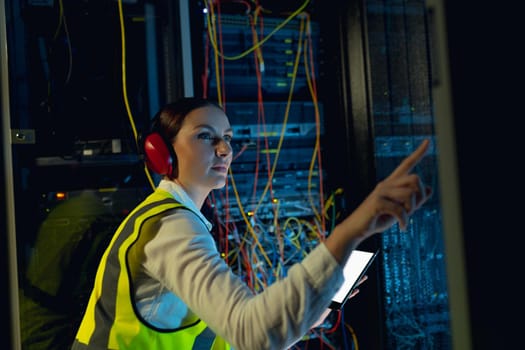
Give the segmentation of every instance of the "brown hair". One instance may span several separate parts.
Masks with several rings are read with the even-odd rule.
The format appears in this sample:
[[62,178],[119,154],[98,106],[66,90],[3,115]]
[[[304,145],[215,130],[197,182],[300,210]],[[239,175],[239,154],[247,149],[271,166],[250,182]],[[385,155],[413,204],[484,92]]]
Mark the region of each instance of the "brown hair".
[[181,128],[186,116],[192,111],[199,108],[210,106],[212,106],[223,110],[221,106],[214,102],[203,98],[193,97],[183,97],[176,101],[165,105],[152,119],[151,131],[159,134],[163,139],[167,146],[172,158],[173,170],[168,176],[172,179],[176,178],[178,175],[178,168],[176,155],[173,149],[172,144],[176,136]]

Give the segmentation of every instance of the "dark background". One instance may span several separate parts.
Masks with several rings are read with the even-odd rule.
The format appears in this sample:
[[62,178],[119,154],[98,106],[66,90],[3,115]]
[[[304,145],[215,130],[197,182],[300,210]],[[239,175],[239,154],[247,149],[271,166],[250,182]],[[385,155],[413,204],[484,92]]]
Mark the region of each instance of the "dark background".
[[522,343],[519,322],[523,308],[523,294],[520,290],[523,263],[522,242],[524,230],[521,218],[523,214],[521,165],[523,145],[520,119],[523,115],[522,61],[519,56],[520,31],[518,27],[522,19],[514,18],[516,12],[501,4],[471,3],[451,0],[446,2],[451,77],[457,144],[470,308],[473,337],[473,349],[513,349]]

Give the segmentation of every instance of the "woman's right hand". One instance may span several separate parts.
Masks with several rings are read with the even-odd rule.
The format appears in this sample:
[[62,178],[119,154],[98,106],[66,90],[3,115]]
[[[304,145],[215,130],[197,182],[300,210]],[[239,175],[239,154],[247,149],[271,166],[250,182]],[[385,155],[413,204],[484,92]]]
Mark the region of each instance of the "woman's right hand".
[[359,231],[363,233],[364,239],[376,233],[385,231],[398,221],[401,230],[406,230],[409,217],[429,199],[432,193],[432,189],[424,185],[418,175],[411,173],[412,169],[421,161],[426,153],[429,145],[429,139],[423,141],[419,147],[411,154],[401,162],[399,166],[384,180],[378,183],[374,189],[361,204],[346,220],[359,227]]
[[402,230],[406,229],[410,216],[428,200],[432,193],[432,189],[424,185],[418,175],[410,172],[424,158],[429,146],[429,140],[425,139],[415,151],[405,158],[389,176],[377,184],[374,189],[356,209],[344,220],[336,226],[325,242],[328,248],[339,262],[344,262],[352,250],[364,240],[376,233],[382,232],[388,229],[397,222]]

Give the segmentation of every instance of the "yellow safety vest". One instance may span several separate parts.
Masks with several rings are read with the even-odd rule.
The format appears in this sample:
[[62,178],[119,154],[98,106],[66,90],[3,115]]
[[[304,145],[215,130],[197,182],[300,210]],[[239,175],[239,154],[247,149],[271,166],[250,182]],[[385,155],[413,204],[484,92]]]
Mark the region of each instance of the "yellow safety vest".
[[131,293],[132,287],[132,277],[138,264],[143,245],[156,233],[151,229],[166,212],[178,208],[188,209],[173,199],[171,194],[161,189],[157,189],[134,209],[118,228],[102,258],[98,268],[94,287],[85,313],[72,348],[73,350],[90,349],[122,349],[151,350],[155,349],[194,350],[227,350],[231,347],[221,338],[216,336],[196,315],[179,328],[173,329],[160,329],[149,324],[137,314]]

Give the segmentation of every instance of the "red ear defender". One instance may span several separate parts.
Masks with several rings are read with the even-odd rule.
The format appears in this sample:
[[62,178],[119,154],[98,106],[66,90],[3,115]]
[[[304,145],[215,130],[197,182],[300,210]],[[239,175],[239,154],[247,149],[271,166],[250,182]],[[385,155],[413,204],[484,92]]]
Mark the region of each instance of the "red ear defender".
[[162,136],[157,133],[153,133],[148,135],[145,139],[143,147],[144,151],[146,164],[150,170],[160,175],[166,175],[172,173],[173,165],[173,160],[170,152],[166,143],[163,139]]

